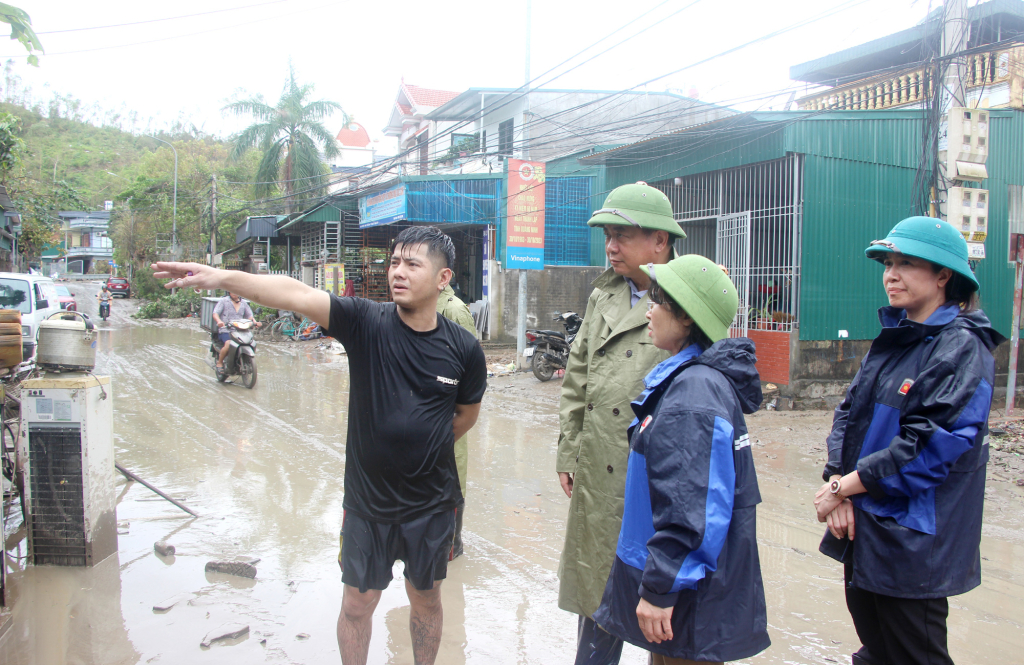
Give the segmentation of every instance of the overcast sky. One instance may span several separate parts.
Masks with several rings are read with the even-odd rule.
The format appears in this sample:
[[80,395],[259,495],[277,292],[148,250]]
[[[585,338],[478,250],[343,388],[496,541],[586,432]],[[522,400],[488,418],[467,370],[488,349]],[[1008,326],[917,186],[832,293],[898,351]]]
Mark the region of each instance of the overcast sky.
[[[401,80],[424,87],[461,91],[471,87],[518,87],[525,76],[526,0],[373,1],[361,0],[185,0],[167,4],[124,0],[13,2],[29,13],[46,50],[38,69],[25,65],[25,52],[18,42],[3,42],[0,56],[15,58],[15,70],[41,99],[56,91],[108,109],[128,108],[164,127],[181,115],[206,131],[225,134],[238,129],[242,122],[223,115],[220,109],[235,93],[261,93],[273,103],[280,93],[290,58],[301,80],[316,85],[315,97],[337,101],[377,138],[386,122]],[[788,87],[788,67],[903,29],[920,21],[937,0],[644,0],[633,2],[601,0],[532,0],[532,76],[538,76],[596,41],[599,45],[554,73],[579,63],[650,25],[643,33],[548,84],[552,88],[623,90],[838,7],[840,12],[767,41],[651,83],[646,90],[695,89],[702,100],[726,104]],[[785,104],[785,96],[769,102],[746,102],[740,108]],[[381,149],[391,153],[393,139],[382,139]],[[612,32],[653,9],[647,16],[610,36]],[[342,124],[338,117],[328,124],[335,132]]]

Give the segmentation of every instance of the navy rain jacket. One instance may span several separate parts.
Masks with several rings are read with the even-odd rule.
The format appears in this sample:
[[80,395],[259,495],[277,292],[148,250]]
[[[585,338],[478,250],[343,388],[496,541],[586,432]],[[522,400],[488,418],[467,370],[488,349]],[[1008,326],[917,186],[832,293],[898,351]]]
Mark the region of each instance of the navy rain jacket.
[[[765,601],[755,534],[756,505],[761,501],[744,415],[758,410],[762,397],[752,341],[744,338],[720,340],[704,352],[695,344],[657,365],[645,379],[646,389],[632,405],[636,417],[629,429],[630,446],[623,520],[614,561],[601,604],[593,618],[606,631],[636,646],[671,657],[707,661],[731,661],[751,656],[769,647]],[[672,618],[673,640],[657,644],[646,641],[639,627],[635,611],[641,597],[660,607],[674,607]]]
[[980,585],[980,545],[986,466],[988,459],[988,421],[994,382],[994,362],[991,350],[1004,340],[980,309],[965,314],[951,301],[941,307],[922,324],[908,320],[904,310],[884,306],[878,313],[884,329],[873,342],[834,417],[823,478],[857,471],[868,493],[851,497],[855,508],[855,539],[837,540],[827,531],[820,551],[853,565],[852,586],[882,595],[916,599],[942,598],[963,593]]

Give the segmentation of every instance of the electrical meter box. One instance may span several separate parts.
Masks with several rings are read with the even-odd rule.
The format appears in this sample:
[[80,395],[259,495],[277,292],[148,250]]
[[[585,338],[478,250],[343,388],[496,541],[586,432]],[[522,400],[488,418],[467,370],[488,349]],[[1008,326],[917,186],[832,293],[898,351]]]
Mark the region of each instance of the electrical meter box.
[[987,170],[985,164],[987,160],[989,144],[989,114],[987,110],[963,108],[953,108],[949,111],[945,149],[945,160],[948,178],[952,180],[963,180],[979,182],[987,177]]
[[37,565],[92,566],[117,551],[115,473],[109,376],[85,374],[63,374],[53,378],[28,379],[21,384],[21,414],[23,435],[19,443],[28,481],[25,489],[30,549],[33,563]]
[[968,242],[984,242],[987,236],[988,222],[989,191],[983,189],[959,187],[953,187],[948,190],[947,196],[946,217],[947,221],[960,231]]

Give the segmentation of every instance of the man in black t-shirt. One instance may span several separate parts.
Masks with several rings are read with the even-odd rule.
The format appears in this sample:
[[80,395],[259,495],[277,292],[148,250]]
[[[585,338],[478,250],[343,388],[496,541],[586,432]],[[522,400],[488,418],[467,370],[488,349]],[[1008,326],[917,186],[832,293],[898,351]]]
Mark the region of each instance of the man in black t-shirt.
[[337,637],[344,665],[366,665],[374,609],[391,578],[394,561],[404,560],[407,592],[411,603],[411,628],[415,663],[432,664],[436,658],[442,627],[440,588],[452,551],[456,507],[462,499],[454,454],[454,441],[475,425],[486,384],[486,367],[483,351],[474,336],[436,312],[437,297],[450,281],[455,256],[451,239],[434,227],[410,227],[396,237],[388,277],[394,303],[335,297],[284,276],[260,276],[188,263],[158,263],[156,277],[172,279],[165,286],[229,290],[268,307],[293,310],[312,319],[346,347],[350,368],[350,388],[341,563],[344,592]]

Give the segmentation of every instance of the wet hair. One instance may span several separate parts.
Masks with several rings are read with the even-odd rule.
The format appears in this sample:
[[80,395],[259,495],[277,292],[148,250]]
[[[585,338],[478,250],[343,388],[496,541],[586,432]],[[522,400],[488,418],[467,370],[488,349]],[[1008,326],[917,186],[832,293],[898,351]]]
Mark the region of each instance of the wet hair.
[[[667,305],[672,314],[678,319],[681,319],[688,316],[684,309],[677,304],[654,280],[648,292],[648,297],[657,304],[662,304]],[[688,339],[691,344],[698,344],[703,350],[707,350],[713,343],[704,331],[694,321],[691,326]]]
[[[945,286],[946,300],[956,302],[963,312],[971,312],[980,308],[980,300],[977,290],[972,282],[957,272],[951,270],[952,276]],[[930,262],[931,267],[934,273],[938,275],[945,266]]]
[[455,264],[455,250],[452,239],[435,226],[411,226],[401,231],[392,243],[392,254],[398,245],[402,245],[403,249],[422,244],[426,246],[428,257],[437,265],[439,270],[444,268],[453,269]]

